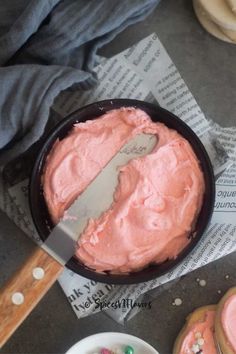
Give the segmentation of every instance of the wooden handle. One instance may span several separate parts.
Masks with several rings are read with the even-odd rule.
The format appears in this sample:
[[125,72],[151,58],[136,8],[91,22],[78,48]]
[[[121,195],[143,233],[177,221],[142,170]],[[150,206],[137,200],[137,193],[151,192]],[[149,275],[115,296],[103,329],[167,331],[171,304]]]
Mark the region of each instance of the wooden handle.
[[60,273],[63,271],[64,267],[50,256],[44,251],[44,250],[37,248],[26,261],[23,265],[6,284],[0,291],[0,349],[36,305],[57,279]]

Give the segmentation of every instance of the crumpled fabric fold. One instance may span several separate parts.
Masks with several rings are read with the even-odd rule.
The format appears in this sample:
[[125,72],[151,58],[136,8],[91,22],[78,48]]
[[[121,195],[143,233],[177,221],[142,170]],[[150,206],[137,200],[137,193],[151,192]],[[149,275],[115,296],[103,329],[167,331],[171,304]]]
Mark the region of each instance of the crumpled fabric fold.
[[46,0],[12,0],[7,2],[0,2],[0,156],[0,165],[4,164],[24,152],[42,136],[49,116],[49,112],[55,98],[60,92],[70,87],[85,89],[96,84],[96,78],[93,73],[93,68],[96,63],[96,53],[98,49],[112,40],[118,34],[130,25],[142,20],[152,12],[160,0]]

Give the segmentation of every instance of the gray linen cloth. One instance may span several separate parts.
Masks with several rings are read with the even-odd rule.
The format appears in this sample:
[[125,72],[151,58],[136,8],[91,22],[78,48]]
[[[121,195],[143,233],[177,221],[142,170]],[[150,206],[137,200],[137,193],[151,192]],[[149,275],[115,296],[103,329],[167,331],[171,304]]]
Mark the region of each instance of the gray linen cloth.
[[0,165],[4,164],[26,150],[42,136],[49,116],[49,110],[56,96],[62,91],[70,87],[74,88],[87,89],[97,82],[92,72],[96,60],[96,51],[102,46],[110,41],[120,32],[130,25],[142,20],[151,13],[160,0],[10,0],[0,2]]

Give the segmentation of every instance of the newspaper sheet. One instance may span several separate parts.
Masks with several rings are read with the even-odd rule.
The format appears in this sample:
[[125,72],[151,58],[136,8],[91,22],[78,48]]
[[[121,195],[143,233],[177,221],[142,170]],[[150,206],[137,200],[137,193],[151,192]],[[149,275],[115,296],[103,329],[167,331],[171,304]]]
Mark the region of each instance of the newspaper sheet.
[[[119,322],[133,315],[142,308],[150,306],[142,301],[143,295],[148,291],[159,286],[179,277],[193,270],[228,254],[236,250],[236,207],[235,203],[236,189],[236,128],[223,128],[207,120],[166,51],[156,34],[152,34],[137,44],[123,52],[109,59],[102,58],[100,64],[95,68],[99,83],[94,89],[89,91],[63,92],[54,103],[52,116],[54,120],[60,119],[80,107],[89,103],[103,99],[124,98],[138,99],[156,103],[176,114],[192,128],[200,138],[208,151],[213,165],[216,178],[216,203],[211,223],[195,250],[177,267],[172,271],[161,277],[145,283],[126,286],[108,285],[86,279],[66,269],[60,277],[59,281],[76,315],[80,318],[102,310]],[[41,243],[31,218],[28,202],[28,172],[32,166],[31,158],[24,159],[20,158],[18,162],[5,167],[0,182],[0,206],[15,223],[35,241]],[[26,160],[29,166],[24,166]]]

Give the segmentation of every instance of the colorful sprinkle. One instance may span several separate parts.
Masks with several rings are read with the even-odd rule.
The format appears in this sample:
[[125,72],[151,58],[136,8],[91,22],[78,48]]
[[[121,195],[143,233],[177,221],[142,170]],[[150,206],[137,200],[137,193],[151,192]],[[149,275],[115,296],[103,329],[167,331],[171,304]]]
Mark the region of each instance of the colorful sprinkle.
[[101,354],[112,354],[112,352],[108,349],[105,348],[101,349]]
[[99,352],[100,353],[96,352],[92,353],[95,354],[134,354],[134,350],[132,346],[128,345],[124,347],[123,346],[123,350],[120,348],[116,348],[118,347],[110,349],[106,348],[102,348]]
[[200,350],[200,349],[199,345],[194,344],[191,349],[194,354],[198,353]]
[[197,343],[199,346],[203,346],[204,344],[204,339],[203,338],[199,338],[197,342]]
[[127,354],[134,354],[134,349],[130,346],[126,346],[125,349],[124,353]]

